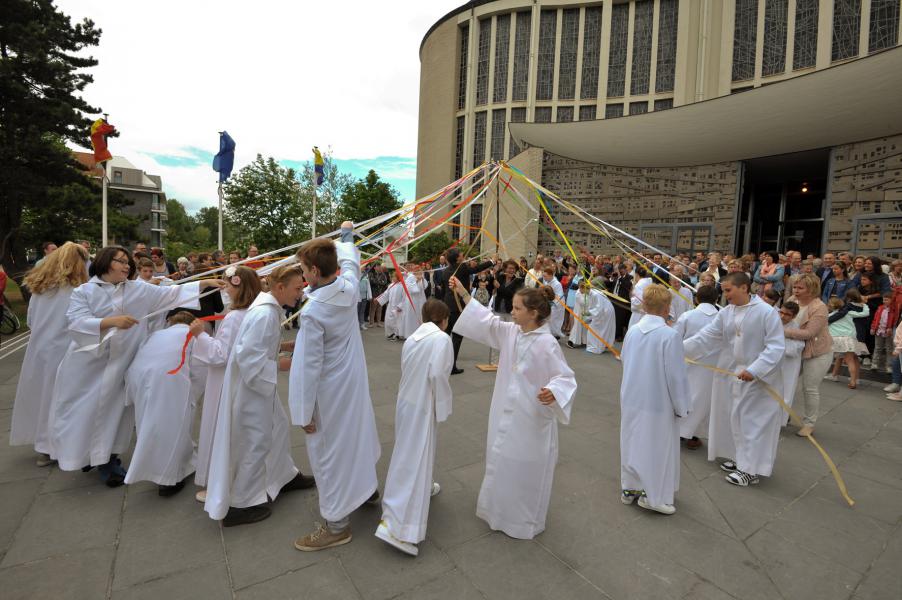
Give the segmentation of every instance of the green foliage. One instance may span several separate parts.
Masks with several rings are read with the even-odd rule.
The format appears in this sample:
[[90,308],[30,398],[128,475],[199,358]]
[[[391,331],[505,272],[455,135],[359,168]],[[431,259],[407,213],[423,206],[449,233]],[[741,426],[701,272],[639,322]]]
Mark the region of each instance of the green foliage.
[[416,262],[436,261],[441,253],[450,248],[453,242],[444,230],[439,232],[429,234],[423,238],[408,250],[408,260]]
[[355,223],[361,222],[397,209],[402,206],[398,192],[389,184],[381,180],[375,170],[370,170],[365,178],[359,180],[348,186],[342,195],[339,208],[340,220],[350,220]]
[[83,176],[65,145],[66,141],[89,147],[90,114],[97,114],[99,110],[88,105],[80,95],[93,78],[87,70],[98,63],[83,51],[98,44],[101,33],[89,19],[73,26],[68,16],[58,11],[52,0],[5,0],[0,18],[0,160],[0,259],[8,272],[18,278],[25,267],[27,239],[39,236],[58,238],[42,232],[23,230],[23,216],[34,226],[45,212],[45,206],[55,205],[62,213],[54,213],[54,220],[76,219],[85,207],[65,202],[75,197],[87,198],[86,194],[73,188],[59,189],[73,184],[83,184]]

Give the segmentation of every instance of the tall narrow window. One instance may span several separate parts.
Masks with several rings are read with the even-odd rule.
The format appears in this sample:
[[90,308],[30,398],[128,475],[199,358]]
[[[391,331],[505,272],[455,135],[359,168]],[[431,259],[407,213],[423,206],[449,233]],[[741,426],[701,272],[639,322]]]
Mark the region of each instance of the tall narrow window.
[[637,0],[635,4],[630,91],[631,95],[638,95],[647,94],[649,90],[650,69],[654,4],[653,0]]
[[537,63],[536,96],[536,100],[551,100],[553,96],[555,50],[557,10],[542,10],[540,16],[540,24]]
[[859,45],[861,0],[834,0],[833,27],[833,32],[831,56],[832,61],[839,61],[857,56],[859,52]]
[[481,105],[486,104],[488,100],[489,57],[489,50],[491,38],[491,18],[484,19],[479,22],[478,53],[476,87],[476,104]]
[[899,22],[900,0],[871,0],[868,51],[873,52],[896,46],[899,38]]
[[762,75],[766,76],[778,74],[784,72],[786,67],[786,45],[788,0],[767,0],[765,7],[764,37],[762,67]]
[[596,119],[596,113],[597,107],[594,105],[585,105],[579,107],[579,121],[588,121]]
[[557,109],[557,122],[572,122],[574,115],[574,110],[572,106],[559,106]]
[[492,111],[492,118],[491,129],[492,133],[491,142],[491,152],[490,159],[495,160],[499,160],[504,158],[505,129],[506,113],[506,109],[497,109]]
[[535,123],[551,123],[552,108],[550,107],[535,107],[534,120]]
[[677,36],[678,8],[678,0],[661,0],[659,11],[659,24],[656,66],[656,78],[655,91],[659,93],[673,91],[674,85]]
[[624,106],[621,102],[616,104],[607,104],[605,108],[605,119],[613,118],[622,117],[624,113]]
[[511,16],[508,14],[500,15],[496,18],[495,51],[493,102],[498,103],[507,101],[509,51],[510,45],[510,24]]
[[[510,123],[521,123],[526,121],[527,108],[511,108],[511,116]],[[512,135],[509,144],[509,157],[513,157],[520,153],[521,150],[514,140]]]
[[529,11],[516,12],[516,24],[515,37],[512,94],[512,101],[523,101],[527,100],[528,86],[529,60],[531,25],[531,15]]
[[475,113],[473,145],[472,162],[473,167],[479,166],[485,161],[486,141],[487,111],[481,111]]
[[469,39],[469,25],[463,25],[460,29],[460,47],[459,58],[458,81],[458,110],[464,109],[466,105],[467,71],[467,63]]
[[612,18],[609,54],[609,65],[607,89],[607,95],[613,97],[619,97],[624,95],[625,88],[626,58],[628,39],[628,29],[629,7],[628,3],[620,3],[612,5]]
[[738,81],[754,79],[757,29],[758,0],[736,0],[734,28],[734,38],[732,72],[732,81]]
[[599,71],[601,32],[602,7],[587,7],[585,11],[584,23],[581,86],[580,99],[597,99]]
[[563,9],[558,84],[558,99],[573,100],[575,96],[576,68],[579,28],[579,9]]
[[816,63],[818,28],[819,0],[796,0],[793,66],[794,70],[813,67]]
[[464,158],[463,154],[465,130],[465,116],[458,116],[456,123],[455,154],[455,180],[460,178],[463,173],[463,164]]
[[483,204],[472,204],[469,209],[470,217],[470,225],[468,237],[470,246],[476,242],[483,224]]

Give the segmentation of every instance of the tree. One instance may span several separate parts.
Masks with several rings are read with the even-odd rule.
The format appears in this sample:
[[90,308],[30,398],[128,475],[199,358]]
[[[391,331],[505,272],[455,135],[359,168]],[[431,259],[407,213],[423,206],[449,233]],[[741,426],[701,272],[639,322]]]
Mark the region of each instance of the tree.
[[415,262],[436,261],[442,252],[450,248],[453,243],[445,231],[440,231],[426,236],[410,247],[408,251],[408,260]]
[[350,220],[355,223],[361,222],[397,209],[402,206],[398,192],[389,184],[381,180],[375,170],[370,170],[365,178],[357,181],[348,187],[341,196],[339,211],[342,220]]
[[[219,211],[218,207],[212,206],[208,206],[200,209],[194,217],[195,226],[204,226],[210,233],[210,242],[215,246],[218,242],[218,227]],[[228,252],[236,247],[235,225],[229,218],[228,212],[225,211],[223,221],[223,251]]]
[[195,225],[194,218],[188,214],[183,204],[178,199],[167,199],[166,207],[167,211],[166,241],[167,246],[173,243],[182,243],[189,244],[193,243],[193,229]]
[[[316,205],[317,235],[321,235],[338,229],[343,219],[340,208],[342,196],[353,182],[353,178],[348,174],[341,173],[331,158],[331,154],[327,154],[324,158],[324,179],[322,184],[316,187],[317,201]],[[305,210],[304,217],[308,233],[310,222],[312,218],[312,210],[314,189],[313,180],[314,174],[313,167],[309,162],[304,165],[301,179],[302,195],[301,207]]]
[[[83,70],[98,64],[93,57],[81,55],[83,50],[98,44],[101,33],[89,19],[73,26],[68,16],[58,11],[51,0],[5,0],[0,14],[0,154],[0,260],[8,272],[19,282],[27,265],[22,225],[23,212],[48,203],[51,188],[83,182],[83,177],[64,143],[68,141],[87,147],[90,123],[86,115],[100,112],[83,101],[80,94],[94,78]],[[81,212],[82,206],[72,205],[67,212]],[[59,193],[65,195],[75,191],[71,189]]]

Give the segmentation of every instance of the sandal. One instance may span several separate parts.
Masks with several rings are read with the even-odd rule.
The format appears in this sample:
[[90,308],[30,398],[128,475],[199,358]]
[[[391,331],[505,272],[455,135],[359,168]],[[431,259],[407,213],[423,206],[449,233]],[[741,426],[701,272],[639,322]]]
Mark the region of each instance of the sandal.
[[848,384],[848,388],[851,389],[856,389],[857,387],[857,383],[849,382]]

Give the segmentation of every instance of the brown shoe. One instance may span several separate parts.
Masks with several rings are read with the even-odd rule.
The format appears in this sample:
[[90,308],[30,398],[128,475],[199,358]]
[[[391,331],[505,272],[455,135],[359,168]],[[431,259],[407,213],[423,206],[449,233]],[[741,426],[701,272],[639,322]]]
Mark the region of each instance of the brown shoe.
[[686,445],[687,449],[691,450],[695,450],[702,447],[702,442],[698,437],[694,437],[686,441]]
[[796,432],[796,435],[802,437],[808,437],[813,433],[814,429],[812,426],[805,425]]
[[317,551],[345,544],[351,541],[352,538],[350,525],[341,532],[336,534],[332,533],[329,529],[321,524],[317,523],[317,527],[315,531],[296,540],[294,545],[297,550],[308,552]]

